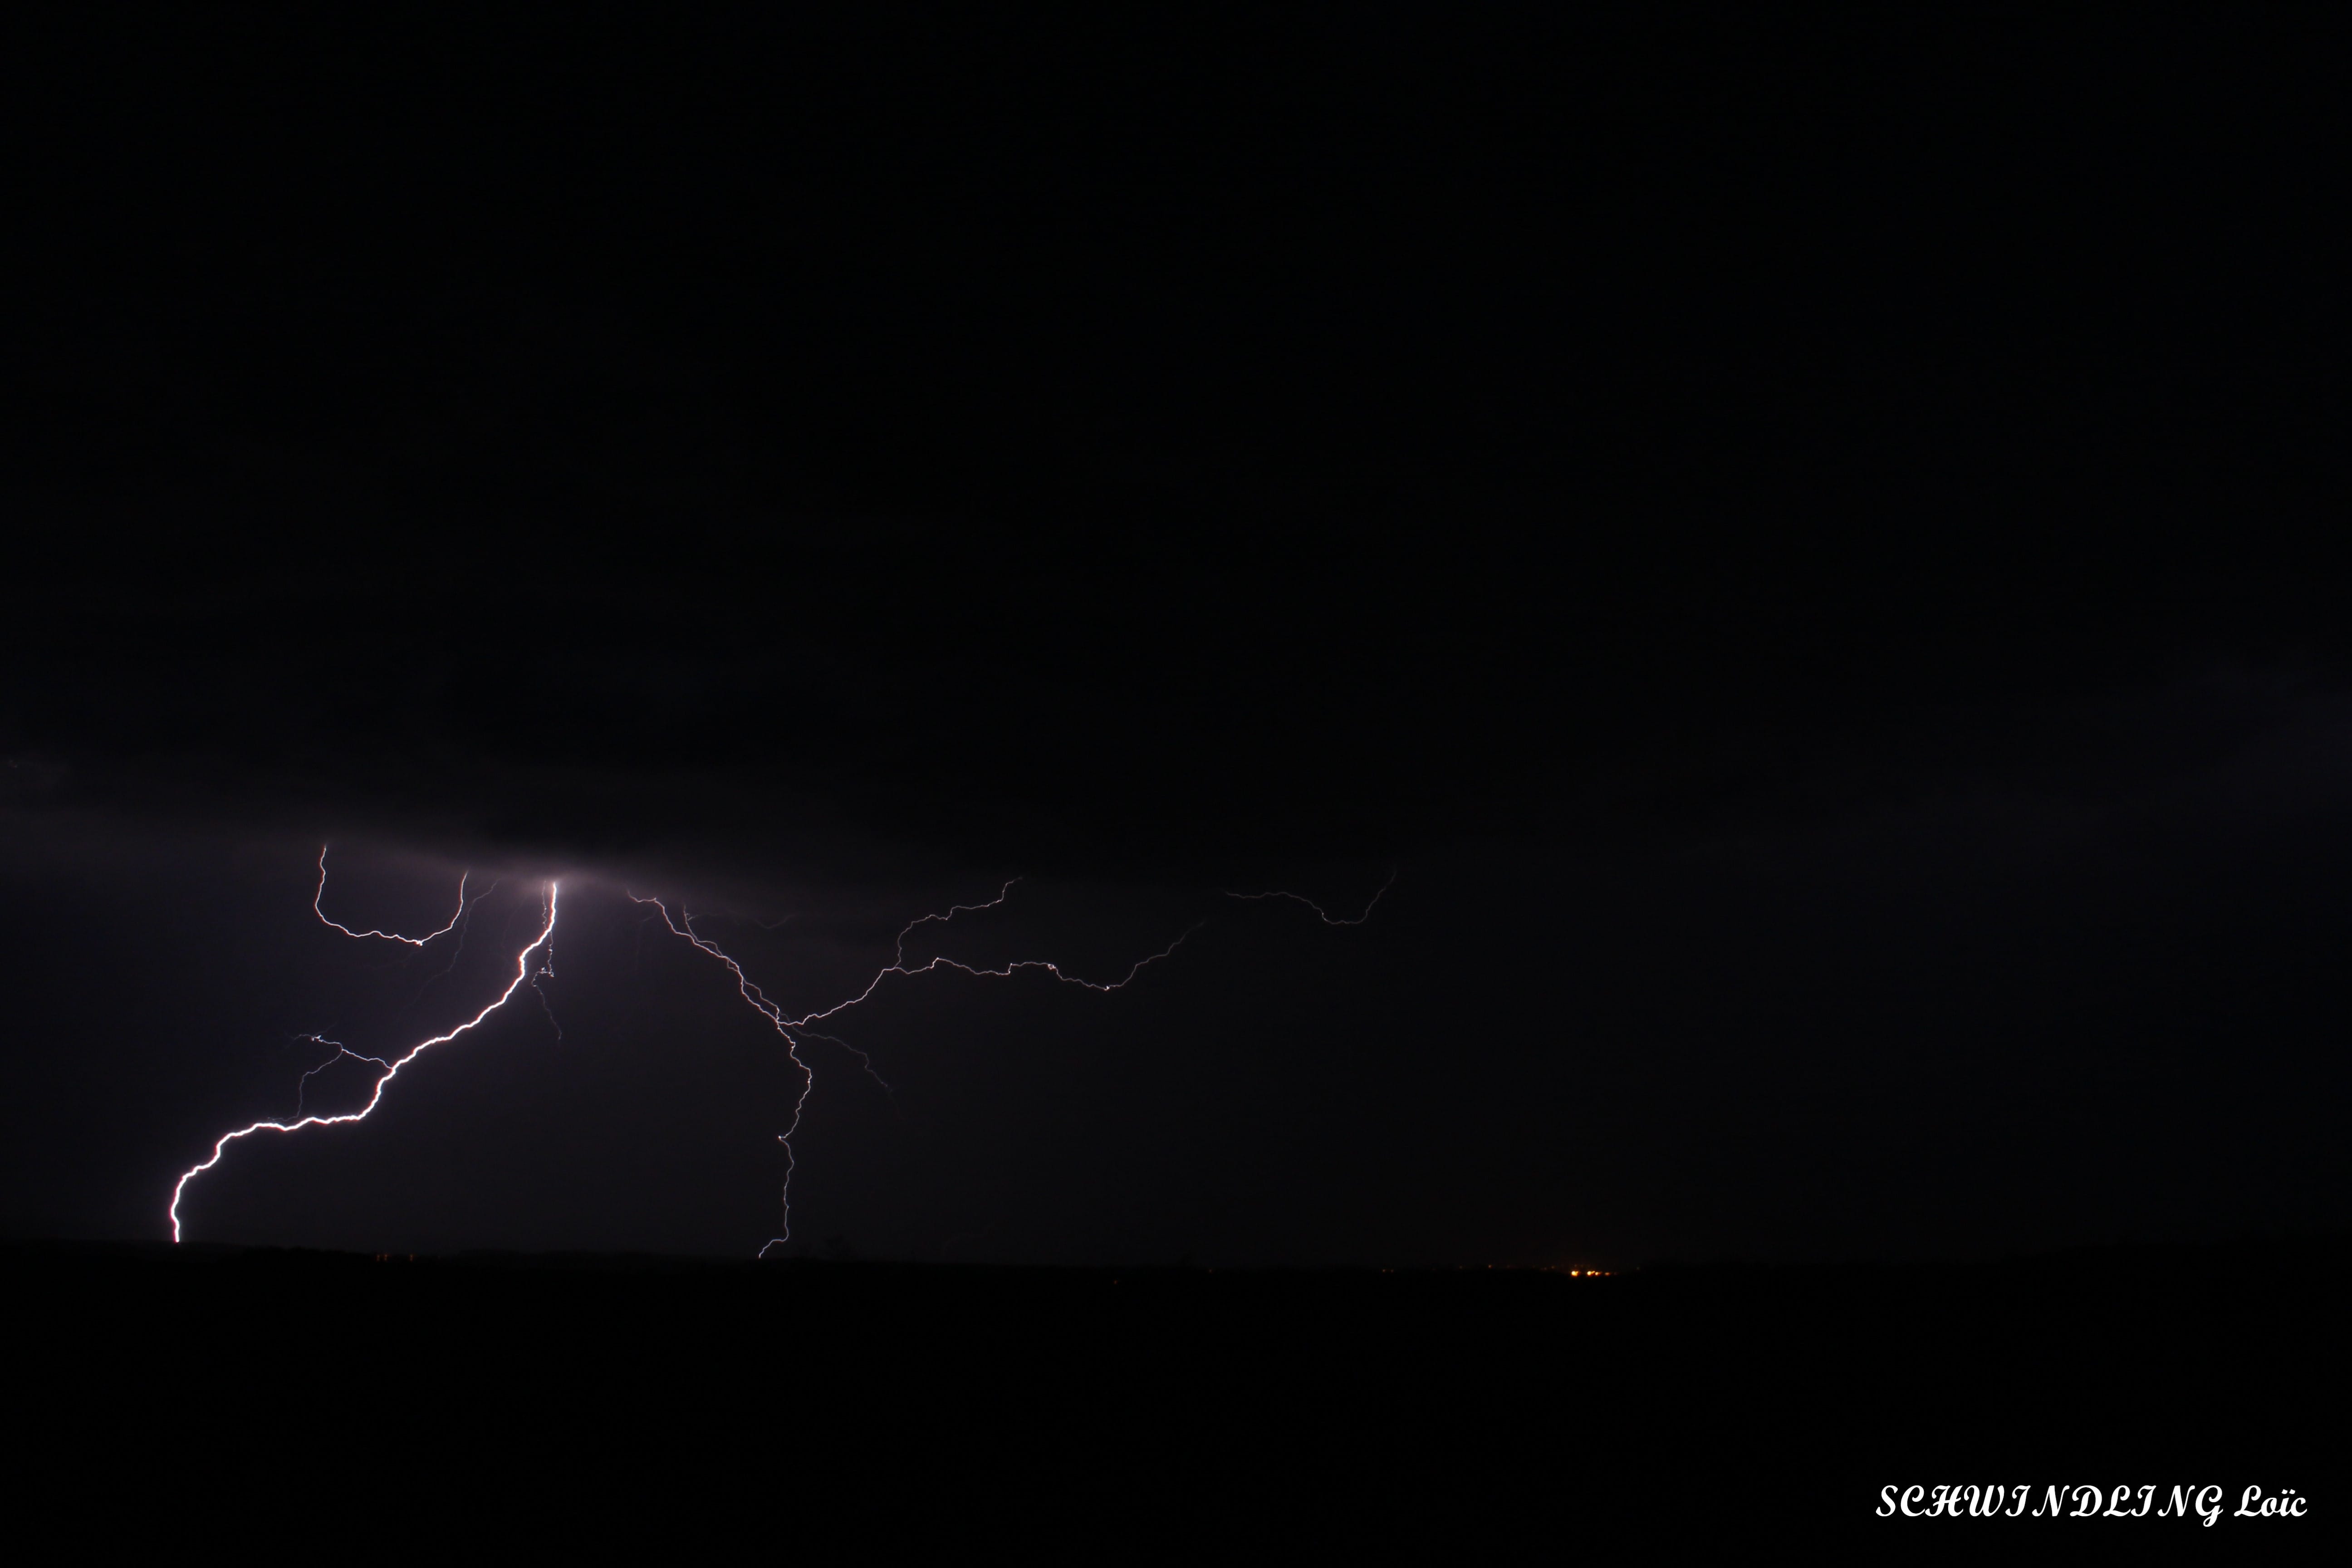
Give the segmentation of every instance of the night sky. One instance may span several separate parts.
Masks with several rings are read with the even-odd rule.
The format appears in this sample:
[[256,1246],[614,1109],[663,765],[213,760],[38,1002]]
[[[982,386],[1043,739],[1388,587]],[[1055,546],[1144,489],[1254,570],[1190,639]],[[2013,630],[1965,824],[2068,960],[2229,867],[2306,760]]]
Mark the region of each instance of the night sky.
[[[560,877],[553,975],[401,1076],[367,1123],[245,1142],[190,1191],[192,1238],[369,1252],[554,1249],[748,1256],[774,1236],[797,1072],[725,972],[630,899],[660,896],[795,1015],[856,994],[916,915],[1013,896],[909,939],[909,961],[1045,959],[1102,979],[1192,933],[1119,992],[928,973],[839,1016],[813,1045],[788,1252],[922,1261],[1633,1265],[1675,1258],[1980,1258],[2061,1247],[2341,1231],[2352,1211],[2345,954],[2352,951],[2352,690],[2339,16],[2250,8],[2054,24],[2037,7],[1527,6],[1435,20],[1335,6],[1033,15],[930,6],[398,12],[173,8],[9,22],[0,68],[14,170],[0,490],[0,1234],[158,1239],[173,1182],[232,1126],[291,1111],[318,1034],[373,1055],[402,1050],[494,998]],[[344,938],[311,912],[326,843],[325,912],[352,927],[427,932],[474,889],[462,949]],[[308,1080],[307,1103],[355,1106],[372,1076],[349,1060]]]

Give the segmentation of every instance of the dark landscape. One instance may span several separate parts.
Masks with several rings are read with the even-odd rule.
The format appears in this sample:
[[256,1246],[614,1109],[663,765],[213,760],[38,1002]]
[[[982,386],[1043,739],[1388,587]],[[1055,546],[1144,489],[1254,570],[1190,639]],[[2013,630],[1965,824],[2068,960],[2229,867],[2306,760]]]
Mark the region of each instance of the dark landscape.
[[[148,1506],[206,1527],[266,1469],[278,1478],[270,1527],[427,1538],[492,1513],[514,1546],[644,1529],[683,1551],[731,1539],[749,1523],[809,1547],[882,1551],[961,1531],[1028,1549],[1126,1541],[1133,1550],[1307,1551],[1374,1541],[1423,1549],[1604,1551],[1771,1538],[1801,1552],[1867,1544],[1882,1486],[1972,1484],[2067,1492],[2066,1515],[1896,1521],[1906,1558],[2120,1546],[2136,1553],[2194,1547],[2265,1557],[2319,1546],[2289,1521],[2161,1517],[2174,1486],[2319,1492],[2343,1448],[2313,1441],[2310,1414],[2347,1390],[2341,1318],[2352,1253],[2341,1241],[2083,1250],[1981,1265],[1664,1266],[1592,1278],[1528,1269],[1003,1268],[821,1262],[755,1264],[581,1255],[388,1258],[266,1249],[16,1244],[1,1264],[23,1352],[11,1379],[16,1433],[51,1467],[96,1478],[128,1465],[154,1479]],[[2076,1518],[2075,1487],[2152,1484],[2158,1501],[2139,1519]]]

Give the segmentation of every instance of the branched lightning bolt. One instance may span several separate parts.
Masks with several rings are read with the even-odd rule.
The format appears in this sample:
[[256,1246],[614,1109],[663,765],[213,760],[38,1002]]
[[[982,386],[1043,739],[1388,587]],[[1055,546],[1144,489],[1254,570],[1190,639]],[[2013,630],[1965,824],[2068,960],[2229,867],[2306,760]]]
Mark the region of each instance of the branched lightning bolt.
[[418,993],[420,998],[424,991],[452,973],[462,956],[470,923],[471,908],[498,889],[504,879],[497,879],[480,894],[475,896],[471,905],[463,902],[463,880],[461,877],[461,917],[457,925],[457,941],[453,945],[449,962],[427,980]]
[[355,931],[324,915],[321,906],[327,877],[326,863],[328,846],[322,846],[318,860],[319,880],[314,898],[314,912],[324,924],[354,938],[377,938],[397,942],[420,948],[457,927],[467,910],[466,886],[468,873],[461,873],[457,908],[450,921],[439,930],[423,938],[417,938],[375,930]]
[[554,978],[554,946],[551,935],[552,928],[551,920],[547,933],[540,945],[541,958],[539,964],[530,977],[529,983],[540,1000],[559,1044],[563,1040],[563,1031],[552,1010],[551,1005],[540,983],[542,978]]
[[[856,994],[800,1017],[787,1017],[733,957],[696,929],[693,914],[682,909],[676,918],[661,900],[628,894],[635,903],[652,906],[669,931],[722,963],[736,980],[740,994],[784,1039],[788,1057],[803,1079],[788,1127],[778,1138],[787,1159],[782,1191],[782,1233],[763,1246],[760,1254],[790,1239],[790,1191],[795,1163],[792,1142],[800,1128],[814,1083],[814,1071],[799,1049],[803,1039],[824,1040],[856,1057],[868,1075],[887,1092],[890,1089],[866,1050],[812,1026],[870,1000],[891,975],[912,978],[948,968],[976,978],[1007,978],[1021,971],[1039,970],[1055,981],[1106,994],[1123,989],[1146,967],[1170,956],[1205,922],[1195,922],[1163,948],[1136,961],[1118,980],[1097,981],[1066,973],[1053,960],[1017,960],[990,970],[941,955],[909,967],[904,944],[918,928],[1003,905],[1019,878],[1004,882],[994,899],[916,917],[900,930],[893,944],[892,963],[877,971]],[[526,984],[532,987],[561,1042],[563,1033],[540,980],[552,977],[559,883],[545,883],[544,918],[536,937],[517,953],[515,974],[497,998],[463,1024],[417,1043],[395,1059],[369,1056],[317,1034],[300,1037],[336,1053],[302,1074],[298,1085],[296,1121],[262,1120],[220,1136],[208,1158],[182,1173],[173,1188],[168,1212],[174,1243],[183,1238],[179,1205],[190,1182],[220,1163],[230,1145],[260,1131],[292,1133],[309,1127],[338,1125],[366,1120],[381,1102],[387,1084],[423,1052],[467,1033],[503,1005]],[[303,1110],[309,1079],[346,1057],[382,1068],[365,1105],[354,1111],[331,1115],[310,1115]],[[323,913],[327,847],[321,847],[313,910],[320,922],[352,938],[395,941],[419,949],[457,929],[459,941],[448,965],[426,982],[426,988],[453,970],[462,952],[471,905],[499,884],[468,900],[468,873],[461,875],[457,910],[448,924],[424,937],[344,926]],[[1242,900],[1286,900],[1304,904],[1327,926],[1363,925],[1396,879],[1393,870],[1356,918],[1337,918],[1307,898],[1286,890],[1227,894]],[[751,922],[772,931],[785,921]]]
[[[449,961],[424,982],[396,1016],[404,1016],[422,1001],[426,992],[453,973],[462,958],[470,927],[472,914],[482,900],[497,890],[504,880],[497,878],[480,893],[465,904],[457,929],[457,940],[452,945]],[[560,1042],[562,1032],[559,1024],[556,1029]],[[554,1023],[552,1012],[549,1009],[551,1023]],[[543,991],[541,998],[545,1005]]]
[[793,1104],[790,1124],[778,1139],[784,1152],[786,1165],[782,1186],[782,1233],[760,1248],[762,1258],[769,1247],[790,1239],[790,1185],[796,1163],[791,1139],[798,1131],[807,1099],[814,1087],[814,1074],[800,1052],[793,1023],[785,1019],[781,1009],[746,973],[735,959],[693,930],[690,914],[682,927],[659,899],[639,898],[633,892],[628,895],[635,903],[654,905],[669,930],[722,963],[737,980],[739,991],[748,1004],[767,1019],[786,1044],[788,1057],[803,1079]]
[[[546,883],[544,922],[532,942],[517,954],[515,975],[498,997],[468,1020],[444,1033],[421,1041],[389,1064],[376,1081],[365,1105],[358,1110],[332,1115],[302,1115],[291,1122],[262,1120],[221,1136],[208,1158],[183,1173],[174,1186],[168,1212],[174,1243],[182,1239],[179,1203],[190,1181],[218,1164],[231,1144],[261,1131],[289,1133],[312,1126],[340,1125],[365,1120],[380,1103],[386,1086],[411,1062],[430,1047],[449,1042],[472,1029],[506,1003],[519,988],[549,972],[543,965],[534,971],[530,957],[550,944],[557,919],[558,882]],[[358,935],[385,935],[380,932],[354,933]]]
[[787,1157],[782,1195],[783,1232],[762,1247],[761,1253],[790,1240],[790,1185],[795,1164],[791,1141],[798,1130],[814,1081],[813,1071],[798,1049],[803,1037],[825,1040],[856,1055],[877,1083],[888,1089],[865,1051],[835,1037],[816,1033],[811,1026],[864,1003],[893,974],[913,977],[948,967],[975,977],[1004,978],[1023,970],[1042,970],[1056,981],[1106,993],[1124,988],[1146,966],[1170,955],[1200,927],[1198,921],[1159,952],[1139,960],[1116,982],[1098,982],[1066,973],[1055,963],[1042,960],[1013,961],[1000,969],[983,969],[940,956],[910,969],[906,963],[903,944],[919,925],[949,922],[957,915],[1002,906],[1018,878],[1005,882],[995,898],[983,903],[951,906],[946,912],[920,915],[901,929],[894,943],[893,963],[880,970],[857,995],[797,1018],[791,1018],[751,980],[736,960],[694,929],[692,915],[682,911],[683,925],[659,900],[628,895],[636,902],[656,907],[669,930],[724,963],[738,982],[739,991],[786,1042],[788,1056],[803,1078],[789,1127],[779,1138]]
[[875,1065],[868,1052],[855,1044],[835,1037],[803,1028],[799,1031],[803,1037],[826,1042],[858,1058],[864,1070],[886,1093],[895,1095],[892,1086],[883,1078]]
[[1389,877],[1371,897],[1361,914],[1352,920],[1333,917],[1312,900],[1294,892],[1273,890],[1257,893],[1227,892],[1227,896],[1238,900],[1253,901],[1277,899],[1293,900],[1304,905],[1315,912],[1325,924],[1335,926],[1358,926],[1365,923],[1381,899],[1394,882],[1396,874],[1393,870]]
[[[543,1010],[554,1032],[557,1043],[561,1044],[564,1037],[562,1029],[543,990],[538,984],[539,976],[535,975],[530,983],[532,987],[541,1003]],[[552,969],[540,971],[541,974],[552,977]]]
[[886,979],[892,975],[917,976],[945,967],[976,977],[1003,978],[1024,970],[1042,970],[1058,982],[1106,993],[1124,988],[1145,967],[1170,955],[1203,923],[1196,922],[1163,949],[1137,961],[1124,976],[1113,982],[1097,982],[1064,973],[1055,962],[1040,960],[1010,961],[1003,969],[982,969],[941,956],[912,969],[906,966],[903,949],[905,940],[920,924],[949,921],[958,913],[994,908],[1004,902],[1015,880],[1006,882],[996,898],[982,904],[953,906],[947,913],[920,916],[901,931],[895,948],[893,963],[879,972],[857,995],[790,1023],[802,1027],[856,1006],[872,996]]
[[323,1046],[334,1047],[337,1053],[303,1073],[298,1082],[298,1117],[303,1114],[304,1099],[310,1079],[342,1059],[349,1058],[373,1063],[389,1071],[393,1064],[380,1058],[355,1051],[340,1042],[334,1041],[314,1033],[295,1037]]

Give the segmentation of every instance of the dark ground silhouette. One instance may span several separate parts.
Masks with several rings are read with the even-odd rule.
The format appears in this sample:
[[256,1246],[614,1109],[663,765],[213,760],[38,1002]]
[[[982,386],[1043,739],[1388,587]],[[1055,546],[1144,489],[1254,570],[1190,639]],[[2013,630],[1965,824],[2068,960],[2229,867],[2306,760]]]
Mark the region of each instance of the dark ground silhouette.
[[18,1331],[13,1398],[22,1468],[79,1490],[131,1469],[152,1479],[133,1508],[279,1531],[423,1540],[503,1524],[517,1543],[599,1532],[625,1521],[678,1550],[703,1550],[751,1522],[776,1551],[824,1543],[878,1552],[941,1533],[968,1543],[1308,1552],[1358,1541],[1471,1550],[1738,1541],[1810,1552],[1856,1540],[1904,1555],[2126,1541],[2138,1552],[2206,1530],[2197,1519],[1874,1519],[1884,1485],[2200,1485],[2302,1490],[2317,1510],[2305,1521],[2220,1521],[2234,1552],[2314,1544],[2327,1527],[2343,1447],[2328,1437],[2347,1384],[2339,1314],[2352,1255],[2339,1240],[2111,1249],[1969,1266],[1660,1266],[1593,1279],[1535,1270],[1025,1269],[830,1262],[758,1265],[585,1256],[378,1258],[326,1253],[16,1245],[0,1260]]

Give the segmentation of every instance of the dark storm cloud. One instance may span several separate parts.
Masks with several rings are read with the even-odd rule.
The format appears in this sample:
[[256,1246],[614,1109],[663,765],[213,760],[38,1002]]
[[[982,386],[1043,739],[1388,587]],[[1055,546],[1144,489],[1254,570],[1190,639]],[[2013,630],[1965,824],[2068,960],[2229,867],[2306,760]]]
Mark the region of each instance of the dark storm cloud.
[[1988,62],[1965,26],[1792,33],[1522,14],[1473,35],[1294,19],[1192,35],[740,19],[666,44],[597,24],[286,33],[269,20],[175,21],[141,44],[60,34],[18,101],[53,134],[28,199],[48,240],[11,426],[10,507],[25,522],[8,605],[7,743],[70,765],[85,788],[247,796],[435,820],[519,844],[604,851],[695,823],[731,835],[815,815],[960,860],[1156,869],[1392,848],[1541,816],[1561,772],[1629,770],[1687,791],[1753,792],[1773,749],[1852,742],[1941,708],[2174,679],[2212,658],[2335,659],[2338,468],[2316,456],[2329,356],[2305,323],[2342,271],[2308,223],[2308,81],[2210,96],[2192,127],[2159,102],[2166,59],[2227,60],[2227,42],[2168,35],[2062,90],[2033,52]]
[[[1283,16],[1193,31],[735,15],[692,37],[611,19],[291,22],[194,14],[10,49],[12,109],[37,132],[1,485],[16,531],[0,591],[0,712],[23,1016],[14,1225],[128,1235],[151,1222],[152,1179],[284,1089],[287,1038],[331,1024],[389,1029],[424,979],[322,931],[307,909],[318,844],[349,846],[355,899],[441,900],[454,868],[582,883],[564,961],[578,1078],[518,1020],[390,1141],[294,1154],[279,1183],[239,1173],[246,1226],[366,1246],[337,1212],[415,1235],[583,1239],[631,1204],[630,1238],[730,1250],[770,1173],[683,1161],[701,1103],[772,1136],[773,1040],[689,949],[643,961],[631,885],[742,917],[765,973],[839,980],[906,918],[1029,874],[1037,900],[971,938],[1080,945],[1097,963],[1215,908],[1178,963],[1104,1010],[1022,989],[917,988],[871,1026],[905,1070],[900,1104],[821,1089],[809,1149],[814,1225],[913,1255],[1129,1256],[1534,1258],[1566,1249],[1904,1249],[2310,1219],[2341,1212],[2329,1037],[2344,677],[2340,344],[2328,328],[2347,262],[2329,228],[2326,51],[2156,20],[2126,48],[1951,18],[1771,29],[1735,15],[1528,11],[1456,30]],[[1285,887],[1351,906],[1396,869],[1376,921],[1344,931],[1220,893]],[[572,1109],[525,1115],[543,1080]]]

